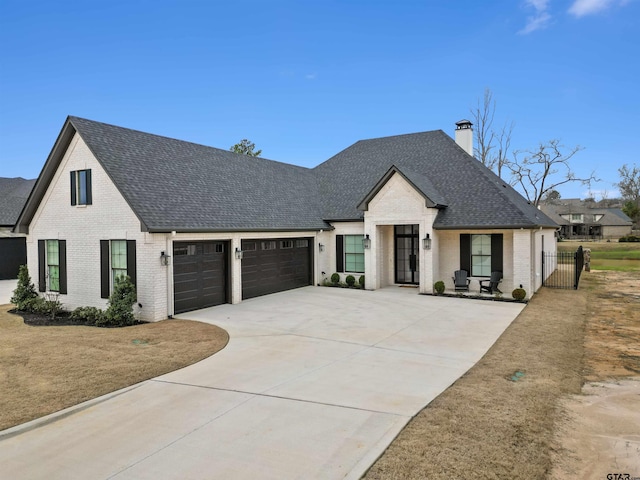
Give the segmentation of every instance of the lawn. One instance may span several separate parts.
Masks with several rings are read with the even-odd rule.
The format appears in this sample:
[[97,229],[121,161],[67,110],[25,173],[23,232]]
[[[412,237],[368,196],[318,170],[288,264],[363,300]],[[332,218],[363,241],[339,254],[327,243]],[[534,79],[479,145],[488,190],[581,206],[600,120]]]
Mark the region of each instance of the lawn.
[[0,308],[0,430],[46,415],[79,403],[183,367],[203,359],[224,348],[228,341],[227,332],[213,325],[185,320],[170,320],[122,328],[103,328],[79,326],[42,326],[36,327],[25,325],[21,317],[7,312],[12,306],[6,305]]
[[588,241],[582,242],[558,242],[558,250],[574,252],[580,244],[585,249],[591,249],[591,268],[595,270],[607,270],[627,272],[640,271],[640,243],[636,242],[623,243],[615,242],[605,242],[601,241],[595,242]]

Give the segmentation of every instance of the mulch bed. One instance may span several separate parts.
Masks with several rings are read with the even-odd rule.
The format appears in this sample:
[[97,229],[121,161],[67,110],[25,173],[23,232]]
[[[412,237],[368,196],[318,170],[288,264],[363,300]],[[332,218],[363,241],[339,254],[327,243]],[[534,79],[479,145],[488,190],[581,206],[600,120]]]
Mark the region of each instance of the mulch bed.
[[[32,326],[90,326],[97,327],[93,321],[82,319],[73,319],[68,312],[59,312],[54,319],[47,315],[19,311],[13,308],[9,313],[15,314],[23,318],[25,324]],[[104,325],[98,328],[123,328],[118,326]],[[140,325],[146,323],[146,322],[135,321],[134,325]]]

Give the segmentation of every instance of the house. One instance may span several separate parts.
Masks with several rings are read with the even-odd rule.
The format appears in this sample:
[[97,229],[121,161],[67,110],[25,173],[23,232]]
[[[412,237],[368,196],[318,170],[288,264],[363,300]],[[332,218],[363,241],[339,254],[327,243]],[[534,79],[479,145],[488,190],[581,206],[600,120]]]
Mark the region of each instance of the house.
[[26,263],[26,238],[24,234],[15,234],[12,230],[36,180],[28,180],[21,178],[6,178],[0,177],[0,280],[17,278],[19,266]]
[[231,152],[70,116],[58,137],[16,225],[16,231],[27,234],[28,266],[41,292],[56,291],[66,308],[90,305],[104,308],[115,278],[126,273],[136,282],[141,320],[154,321],[186,311],[226,303],[237,303],[252,297],[321,282],[332,274],[365,276],[365,288],[371,290],[393,285],[416,286],[416,293],[432,293],[434,281],[442,280],[453,290],[453,272],[461,268],[469,272],[472,290],[493,271],[503,271],[503,292],[522,285],[530,296],[541,284],[541,251],[555,251],[555,223],[471,156],[473,132],[469,121],[457,122],[456,141],[440,130],[359,141],[316,167],[311,169]]
[[597,206],[592,202],[575,199],[563,199],[541,204],[541,210],[548,216],[556,221],[561,228],[559,237],[568,239],[577,238],[582,239],[586,238],[597,239],[616,239],[631,234],[633,224],[631,219],[619,208],[604,208]]

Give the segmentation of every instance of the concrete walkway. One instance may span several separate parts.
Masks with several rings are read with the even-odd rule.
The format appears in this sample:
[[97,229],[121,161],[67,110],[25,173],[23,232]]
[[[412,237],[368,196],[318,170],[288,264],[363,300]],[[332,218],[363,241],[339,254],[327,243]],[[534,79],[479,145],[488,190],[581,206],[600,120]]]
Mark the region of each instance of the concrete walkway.
[[227,305],[182,315],[187,318],[218,324],[230,333],[231,341],[223,351],[197,364],[34,422],[0,432],[0,463],[3,477],[15,479],[198,479],[213,478],[228,479],[359,478],[413,416],[477,362],[522,309],[521,304],[422,296],[413,289],[395,287],[371,292],[309,287],[246,301],[239,305]]

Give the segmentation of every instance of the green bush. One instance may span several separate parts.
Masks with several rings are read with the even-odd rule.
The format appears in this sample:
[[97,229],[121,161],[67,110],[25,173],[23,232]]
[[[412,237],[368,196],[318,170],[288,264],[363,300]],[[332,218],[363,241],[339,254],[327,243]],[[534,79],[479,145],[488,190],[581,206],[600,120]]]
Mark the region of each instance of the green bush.
[[46,302],[44,298],[37,296],[24,301],[21,308],[19,308],[20,311],[37,314],[48,314],[48,310]]
[[10,302],[16,305],[17,310],[22,311],[30,311],[25,307],[31,304],[32,299],[39,298],[34,285],[30,278],[27,265],[22,265],[19,267],[18,282],[17,287],[13,292],[13,296],[11,297]]
[[619,242],[640,242],[640,236],[628,235],[629,236],[621,237],[619,240]]
[[70,318],[74,321],[79,322],[83,320],[95,325],[103,321],[104,316],[104,312],[100,309],[95,307],[79,307],[70,313]]
[[345,281],[349,287],[353,287],[355,284],[356,280],[354,276],[352,275],[348,275],[345,279]]
[[47,297],[44,301],[44,305],[42,313],[48,316],[54,321],[58,313],[62,311],[62,304],[58,299],[59,293],[46,293],[45,296]]
[[137,299],[135,288],[129,276],[117,277],[114,283],[113,292],[109,298],[108,303],[108,307],[104,315],[100,320],[95,323],[99,326],[129,326],[135,324],[135,318],[133,312],[133,306]]
[[337,273],[333,273],[331,276],[331,281],[333,284],[337,284],[340,283],[340,275]]
[[517,288],[512,291],[512,296],[515,300],[520,301],[524,300],[526,296],[526,291],[522,288]]
[[443,281],[436,281],[434,285],[434,289],[438,295],[444,293],[445,289],[445,285]]
[[365,276],[363,275],[361,275],[358,280],[358,282],[361,288],[364,288],[365,286]]

